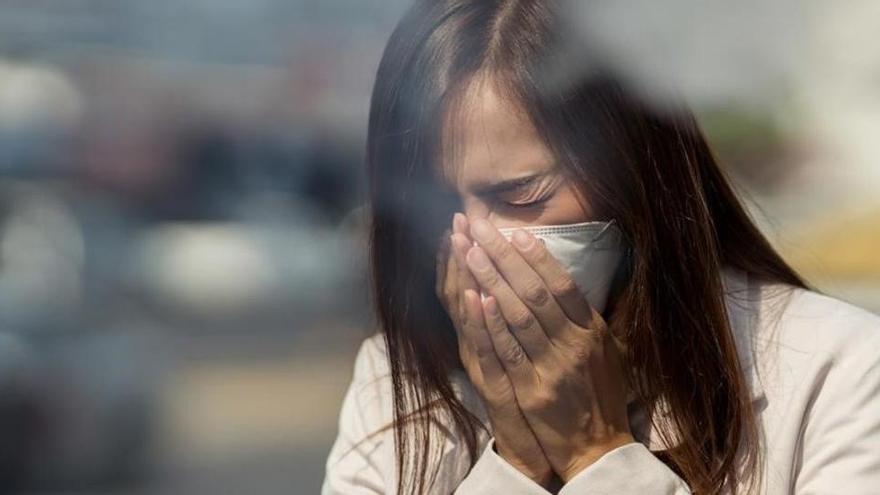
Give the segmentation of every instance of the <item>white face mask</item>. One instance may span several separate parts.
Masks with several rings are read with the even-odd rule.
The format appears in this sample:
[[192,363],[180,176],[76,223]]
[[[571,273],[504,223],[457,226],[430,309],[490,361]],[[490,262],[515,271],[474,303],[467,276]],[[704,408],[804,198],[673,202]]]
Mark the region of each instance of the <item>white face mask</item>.
[[543,241],[550,254],[554,256],[572,277],[592,307],[600,313],[604,312],[612,283],[625,252],[623,234],[613,220],[611,222],[586,222],[558,225],[513,227],[498,229],[507,239],[511,238],[514,231],[521,227]]

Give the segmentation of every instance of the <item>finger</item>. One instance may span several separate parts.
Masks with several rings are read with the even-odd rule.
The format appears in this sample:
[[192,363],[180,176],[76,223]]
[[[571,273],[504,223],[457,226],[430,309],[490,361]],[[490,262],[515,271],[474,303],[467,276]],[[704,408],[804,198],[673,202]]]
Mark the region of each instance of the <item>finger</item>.
[[522,256],[516,248],[487,220],[479,218],[474,220],[471,224],[471,232],[518,297],[538,319],[543,329],[547,332],[551,332],[568,325],[568,319],[565,313],[554,298],[543,280]]
[[474,277],[487,295],[494,296],[500,308],[500,312],[506,320],[509,327],[513,330],[513,334],[532,361],[539,361],[545,354],[550,345],[550,341],[538,320],[531,311],[521,300],[506,281],[496,269],[481,247],[475,246],[469,249],[466,258],[467,264]]
[[[460,328],[462,324],[460,287],[458,274],[460,270],[456,258],[452,253],[453,247],[450,252],[446,267],[446,281],[444,289],[449,314],[452,319],[456,332],[459,333],[459,343],[463,349],[467,346],[468,342],[460,334]],[[462,355],[463,360],[465,355]]]
[[[453,265],[456,271],[451,276],[455,281],[456,293],[454,296],[459,313],[459,317],[463,320],[466,319],[464,296],[465,291],[469,289],[474,290],[478,286],[466,265],[458,260],[463,260],[464,256],[462,253],[468,248],[469,244],[465,237],[461,234],[455,233],[452,241],[454,245],[453,250],[455,253],[453,257]],[[470,338],[466,337],[460,340],[472,356],[476,354],[474,350],[475,345]]]
[[531,233],[523,229],[517,229],[513,234],[513,244],[524,259],[542,279],[550,292],[570,320],[580,326],[587,327],[592,322],[593,311],[586,298],[565,268],[558,262],[541,242]]
[[514,384],[514,390],[535,385],[538,377],[536,369],[518,340],[513,335],[510,331],[506,321],[500,311],[495,297],[491,295],[481,302],[481,309],[484,315],[487,331],[498,359]]
[[[463,214],[456,212],[453,217],[453,233],[450,238],[451,250],[447,276],[450,281],[449,286],[453,292],[449,297],[458,312],[459,320],[465,320],[463,294],[464,289],[478,287],[469,271],[464,263],[464,251],[472,244],[466,235],[467,229],[466,218]],[[466,336],[460,335],[459,342],[459,350],[463,363],[467,367],[473,383],[477,385],[483,382],[482,373],[477,362],[474,343]]]
[[462,234],[467,235],[468,230],[468,226],[467,217],[460,212],[456,212],[453,216],[453,232]]
[[484,381],[488,387],[502,378],[505,374],[504,369],[498,358],[493,344],[486,328],[485,321],[478,293],[471,289],[465,289],[464,294],[464,317],[463,332],[468,340],[472,343],[475,357]]
[[466,216],[459,212],[455,212],[453,216],[452,234],[450,237],[450,249],[453,260],[450,265],[449,276],[454,277],[457,291],[456,295],[459,307],[462,307],[463,290],[467,288],[474,288],[478,286],[466,268],[466,264],[464,260],[464,254],[467,248],[472,244],[467,235],[468,226]]
[[459,235],[452,240],[453,244],[453,254],[456,258],[456,264],[459,271],[459,283],[463,290],[467,288],[478,290],[478,285],[467,268],[465,257],[467,250],[473,244],[468,235],[469,226],[466,216],[456,211],[453,217],[453,232]]
[[472,244],[464,234],[457,233],[452,235],[453,255],[455,258],[455,262],[457,282],[463,294],[464,290],[468,288],[479,291],[479,285],[471,272],[467,267],[466,254]]
[[467,266],[464,260],[464,256],[465,250],[472,244],[467,235],[467,217],[457,211],[452,217],[452,229],[453,235],[450,237],[452,256],[455,260],[453,264],[455,271],[451,273],[456,279],[456,284],[461,290],[458,291],[459,301],[460,303],[464,289],[476,287],[476,283],[466,268]]
[[436,270],[435,293],[441,302],[445,296],[445,292],[446,281],[448,277],[449,269],[449,259],[451,252],[451,241],[450,237],[451,233],[448,228],[441,237],[437,251],[435,262]]
[[449,241],[450,247],[445,266],[446,271],[444,276],[445,280],[445,284],[444,288],[446,297],[450,304],[456,308],[460,306],[458,301],[459,297],[458,292],[458,273],[460,269],[453,253],[454,247],[454,243],[450,235]]

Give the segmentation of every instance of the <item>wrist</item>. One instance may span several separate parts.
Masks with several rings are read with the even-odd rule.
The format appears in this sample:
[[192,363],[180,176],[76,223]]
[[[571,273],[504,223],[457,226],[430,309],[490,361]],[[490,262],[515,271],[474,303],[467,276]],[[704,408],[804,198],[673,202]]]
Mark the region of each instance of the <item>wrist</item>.
[[499,448],[497,441],[493,446],[493,451],[500,457],[524,475],[542,487],[549,490],[554,485],[559,484],[559,479],[548,463],[544,469],[531,467],[526,463],[522,462],[518,457],[504,450]]
[[600,445],[596,445],[585,451],[572,460],[567,468],[558,473],[559,477],[563,483],[567,483],[579,473],[593,464],[606,454],[622,446],[635,442],[635,438],[630,434],[623,434],[611,441]]

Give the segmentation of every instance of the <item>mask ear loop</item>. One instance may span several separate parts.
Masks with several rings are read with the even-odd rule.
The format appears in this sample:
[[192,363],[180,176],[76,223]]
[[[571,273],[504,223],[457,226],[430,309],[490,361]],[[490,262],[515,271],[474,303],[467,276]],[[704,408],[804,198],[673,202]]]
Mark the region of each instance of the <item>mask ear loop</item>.
[[617,222],[616,219],[611,219],[611,220],[607,222],[605,226],[596,234],[595,239],[598,239],[602,237],[606,232],[612,228],[612,226],[617,226]]

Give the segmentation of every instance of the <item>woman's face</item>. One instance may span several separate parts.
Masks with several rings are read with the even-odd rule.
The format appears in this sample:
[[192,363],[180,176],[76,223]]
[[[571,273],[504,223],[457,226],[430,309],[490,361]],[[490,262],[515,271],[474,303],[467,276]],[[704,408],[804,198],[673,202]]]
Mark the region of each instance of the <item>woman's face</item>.
[[552,153],[541,140],[533,126],[517,107],[502,99],[492,84],[471,84],[464,95],[460,107],[466,111],[460,113],[457,121],[448,125],[456,135],[458,157],[454,166],[445,162],[440,173],[441,181],[460,196],[466,216],[487,218],[498,228],[532,225],[550,225],[582,222],[595,219],[588,202],[565,175],[564,169],[555,163]]

